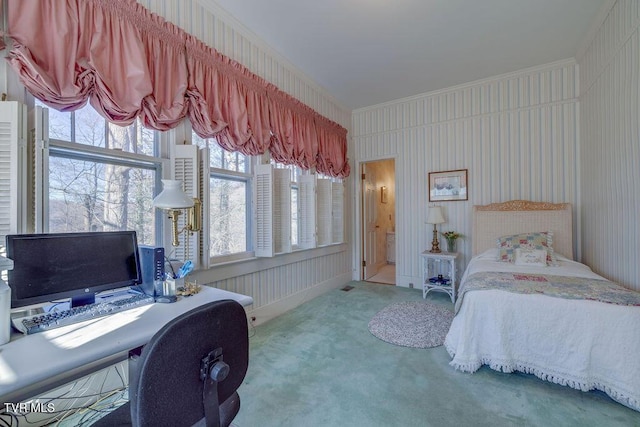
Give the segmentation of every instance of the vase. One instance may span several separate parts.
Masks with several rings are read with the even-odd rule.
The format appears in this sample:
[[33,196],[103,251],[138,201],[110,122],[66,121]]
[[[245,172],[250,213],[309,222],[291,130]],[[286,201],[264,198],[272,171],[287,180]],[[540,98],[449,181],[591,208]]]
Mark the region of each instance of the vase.
[[447,252],[452,252],[450,253],[456,252],[456,239],[446,239],[447,245]]

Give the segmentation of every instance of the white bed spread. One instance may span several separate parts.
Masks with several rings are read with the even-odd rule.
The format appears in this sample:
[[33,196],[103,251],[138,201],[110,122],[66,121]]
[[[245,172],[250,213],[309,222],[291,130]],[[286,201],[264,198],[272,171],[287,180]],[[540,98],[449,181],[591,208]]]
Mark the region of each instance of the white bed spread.
[[[508,372],[518,371],[533,374],[542,379],[585,391],[594,389],[601,390],[620,403],[640,411],[640,307],[617,305],[588,300],[572,300],[536,294],[522,294],[496,290],[468,291],[445,339],[446,349],[452,357],[451,365],[462,371],[475,372],[484,364],[497,371]],[[487,271],[501,271],[601,278],[584,265],[559,256],[558,267],[523,267],[496,261],[496,250],[492,249],[471,259],[461,283],[472,273]]]

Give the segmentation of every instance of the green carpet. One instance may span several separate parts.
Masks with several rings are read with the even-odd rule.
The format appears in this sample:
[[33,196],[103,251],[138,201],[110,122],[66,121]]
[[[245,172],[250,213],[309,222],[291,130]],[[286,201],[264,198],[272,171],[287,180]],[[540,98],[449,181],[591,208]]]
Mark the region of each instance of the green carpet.
[[[640,426],[640,414],[615,402],[600,392],[584,392],[542,381],[531,375],[499,373],[485,367],[473,374],[460,373],[448,365],[450,359],[444,347],[421,349],[394,346],[375,338],[367,329],[368,322],[377,312],[392,302],[422,300],[421,290],[352,281],[353,290],[347,292],[337,289],[312,300],[252,330],[250,342],[250,363],[246,378],[240,389],[241,409],[233,424],[238,427],[299,426],[303,427],[398,426]],[[453,309],[447,294],[431,293],[427,300]]]

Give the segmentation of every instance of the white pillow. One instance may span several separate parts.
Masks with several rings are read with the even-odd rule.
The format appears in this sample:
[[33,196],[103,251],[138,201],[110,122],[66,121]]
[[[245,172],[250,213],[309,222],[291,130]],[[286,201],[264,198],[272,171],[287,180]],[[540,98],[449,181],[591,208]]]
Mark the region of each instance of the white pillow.
[[547,251],[543,249],[531,249],[515,248],[515,265],[524,266],[536,266],[547,267]]
[[499,249],[497,248],[491,248],[477,255],[476,254],[476,258],[483,259],[488,259],[492,261],[498,261]]

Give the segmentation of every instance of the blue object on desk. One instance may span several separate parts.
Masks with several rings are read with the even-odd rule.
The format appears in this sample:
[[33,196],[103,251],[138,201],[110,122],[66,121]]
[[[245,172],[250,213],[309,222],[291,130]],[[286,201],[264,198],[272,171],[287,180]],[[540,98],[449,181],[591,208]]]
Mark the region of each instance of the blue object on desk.
[[194,267],[192,261],[188,260],[180,268],[177,273],[176,278],[183,278],[189,274],[191,272],[192,272]]

